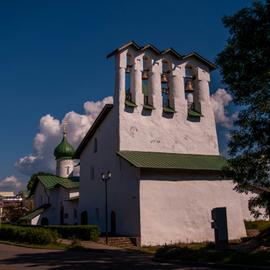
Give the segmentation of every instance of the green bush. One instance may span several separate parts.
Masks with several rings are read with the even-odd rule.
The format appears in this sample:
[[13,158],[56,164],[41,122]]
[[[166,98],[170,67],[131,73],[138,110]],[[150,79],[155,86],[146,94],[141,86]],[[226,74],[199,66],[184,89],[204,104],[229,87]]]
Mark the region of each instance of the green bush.
[[257,221],[245,221],[245,225],[246,229],[256,229],[260,231],[261,232],[269,228],[270,228],[270,221],[263,220],[259,220]]
[[74,239],[74,238],[82,240],[86,240],[97,241],[99,237],[100,233],[99,227],[96,225],[52,225],[47,227],[58,232],[59,237],[66,239]]
[[28,227],[9,225],[2,225],[0,231],[0,240],[12,241],[19,242],[34,244],[39,244],[44,245],[52,243],[55,243],[57,239],[57,232],[52,230],[48,230],[44,228],[36,227]]

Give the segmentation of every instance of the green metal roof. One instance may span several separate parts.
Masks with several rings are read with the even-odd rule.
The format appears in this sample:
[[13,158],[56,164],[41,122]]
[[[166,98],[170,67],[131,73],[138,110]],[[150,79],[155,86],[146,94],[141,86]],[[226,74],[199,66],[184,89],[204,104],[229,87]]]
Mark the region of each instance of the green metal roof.
[[46,209],[50,207],[50,204],[45,204],[33,210],[24,216],[19,219],[21,220],[31,220],[45,211]]
[[68,142],[65,134],[64,134],[63,138],[60,144],[56,147],[54,151],[54,155],[56,159],[65,158],[70,158],[72,159],[75,153],[75,150],[72,145]]
[[79,186],[79,178],[64,178],[52,175],[39,175],[41,176],[37,176],[37,177],[46,188],[51,189],[56,187],[57,186],[61,186],[67,189],[76,188],[80,187]]
[[64,178],[53,175],[40,175],[36,176],[35,182],[32,189],[31,188],[30,194],[29,196],[33,195],[38,182],[40,181],[47,189],[52,189],[60,186],[67,189],[78,188],[79,188],[79,177],[68,178]]
[[124,159],[134,166],[140,168],[170,169],[195,170],[221,171],[226,164],[226,160],[224,157],[216,155],[207,155],[185,154],[171,153],[151,152],[127,151],[120,151],[116,153]]

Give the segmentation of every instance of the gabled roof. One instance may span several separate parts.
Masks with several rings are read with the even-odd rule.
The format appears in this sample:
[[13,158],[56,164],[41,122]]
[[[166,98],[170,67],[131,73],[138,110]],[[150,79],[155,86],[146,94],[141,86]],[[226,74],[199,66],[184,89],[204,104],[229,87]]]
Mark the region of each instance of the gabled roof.
[[50,204],[45,204],[31,211],[24,216],[19,219],[20,221],[31,220],[37,216],[41,214],[47,209],[50,207]]
[[185,154],[172,153],[154,152],[126,151],[120,151],[116,153],[122,158],[129,162],[132,165],[138,168],[164,169],[196,170],[221,171],[226,164],[226,160],[224,157],[216,155],[207,155]]
[[107,55],[107,58],[109,58],[119,52],[129,47],[132,47],[136,49],[136,50],[140,50],[141,47],[136,43],[133,41],[131,41],[127,43],[116,49]]
[[68,189],[79,188],[79,177],[65,178],[53,175],[37,175],[35,181],[31,190],[29,196],[32,196],[34,193],[38,182],[41,182],[47,189],[51,189],[59,187],[64,187],[62,188]]
[[181,56],[177,51],[172,48],[168,48],[161,52],[161,55],[170,54],[171,54],[179,60],[183,59],[182,58],[182,54]]
[[140,51],[144,51],[148,49],[150,49],[158,55],[162,56],[163,55],[167,54],[171,54],[175,57],[180,60],[185,60],[191,57],[195,57],[196,58],[203,63],[208,66],[210,71],[216,69],[216,66],[210,61],[203,57],[197,53],[196,52],[192,52],[184,56],[183,56],[174,49],[173,48],[169,48],[162,51],[161,51],[157,48],[151,44],[147,44],[143,46],[138,45],[138,44],[133,41],[131,41],[127,43],[116,49],[106,56],[109,58],[114,55],[129,47],[133,47],[135,50]]
[[216,70],[216,65],[210,61],[203,57],[197,53],[196,52],[192,52],[184,56],[183,57],[184,61],[185,60],[189,58],[194,57],[198,59],[198,60],[202,62],[208,66],[210,71],[214,70],[215,68]]
[[74,158],[75,158],[79,159],[82,152],[92,137],[95,133],[98,128],[106,117],[113,107],[113,105],[111,104],[106,104],[94,122],[78,147],[75,153]]
[[154,45],[150,44],[146,44],[145,46],[142,46],[140,50],[142,51],[151,50],[156,54],[159,55],[161,52],[160,53],[159,49],[157,49]]

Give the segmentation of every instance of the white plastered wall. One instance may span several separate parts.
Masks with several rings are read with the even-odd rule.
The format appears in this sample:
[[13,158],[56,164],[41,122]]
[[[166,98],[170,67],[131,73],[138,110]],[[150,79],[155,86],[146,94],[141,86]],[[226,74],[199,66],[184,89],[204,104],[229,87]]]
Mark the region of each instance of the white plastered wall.
[[[105,232],[105,185],[101,178],[101,173],[112,172],[112,177],[108,182],[108,215],[109,231],[111,230],[110,217],[112,211],[116,212],[116,233],[119,235],[128,235],[139,236],[139,192],[138,188],[139,182],[139,170],[133,167],[126,162],[122,160],[117,156],[119,135],[118,128],[118,120],[115,107],[109,113],[83,151],[80,157],[81,170],[80,173],[80,191],[79,212],[88,211],[88,224],[96,224],[100,226],[101,231]],[[94,152],[94,139],[97,138],[97,152]],[[94,173],[90,172],[94,167]],[[94,176],[92,180],[93,173]]]
[[64,213],[68,213],[68,218],[64,219],[64,224],[73,224],[78,222],[78,220],[74,218],[74,209],[78,209],[78,201],[71,202],[67,201],[70,197],[70,192],[76,194],[78,193],[78,189],[66,189],[61,187],[54,189],[49,190],[45,188],[43,184],[40,181],[37,185],[34,196],[34,204],[36,208],[44,204],[48,204],[52,205],[47,209],[40,215],[38,219],[33,220],[31,221],[35,223],[40,224],[43,217],[48,218],[49,224],[54,225],[60,224],[60,213],[61,205],[65,206],[64,207]]
[[242,207],[247,208],[247,204],[241,202],[241,196],[233,190],[234,185],[232,181],[228,180],[218,180],[218,176],[204,174],[200,175],[185,174],[171,175],[173,174],[161,175],[148,174],[144,176],[140,182],[141,243],[143,245],[157,245],[166,243],[214,241],[214,231],[211,227],[211,209],[218,207],[226,207],[227,213],[229,239],[237,239],[246,236],[244,221],[244,216]]

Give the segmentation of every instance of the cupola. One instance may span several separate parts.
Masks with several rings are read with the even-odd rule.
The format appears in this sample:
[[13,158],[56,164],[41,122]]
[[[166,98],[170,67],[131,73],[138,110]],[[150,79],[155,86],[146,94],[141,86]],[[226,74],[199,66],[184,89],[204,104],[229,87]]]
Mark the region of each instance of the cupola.
[[73,158],[75,151],[72,145],[68,142],[67,138],[66,131],[64,131],[63,136],[63,138],[60,144],[56,147],[54,151],[54,155],[56,160],[61,159],[73,159]]

